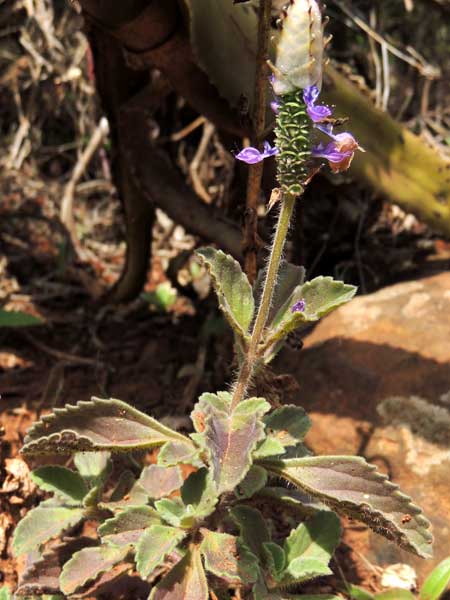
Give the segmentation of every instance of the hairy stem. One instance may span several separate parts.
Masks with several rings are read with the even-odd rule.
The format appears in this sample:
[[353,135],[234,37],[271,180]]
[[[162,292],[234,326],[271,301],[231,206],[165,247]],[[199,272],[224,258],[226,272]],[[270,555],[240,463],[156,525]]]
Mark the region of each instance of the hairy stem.
[[253,375],[258,355],[258,347],[261,341],[269,313],[274,290],[276,285],[282,255],[296,198],[294,194],[286,194],[281,202],[281,207],[270,254],[262,295],[247,352],[240,370],[234,389],[231,407],[233,410],[244,397],[250,381]]
[[[253,128],[251,140],[251,145],[261,150],[264,136],[267,99],[268,80],[267,65],[272,0],[260,0],[259,9],[258,34],[258,51],[256,63],[254,105],[252,118],[253,122]],[[246,201],[246,210],[244,230],[244,243],[245,271],[251,284],[255,280],[257,268],[257,209],[263,172],[263,161],[249,166]]]

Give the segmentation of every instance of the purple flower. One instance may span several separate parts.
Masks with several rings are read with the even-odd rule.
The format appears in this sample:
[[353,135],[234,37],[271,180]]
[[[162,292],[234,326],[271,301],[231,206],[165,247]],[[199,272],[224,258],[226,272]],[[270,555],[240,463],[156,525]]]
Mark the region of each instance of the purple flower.
[[304,101],[307,107],[307,112],[309,116],[314,123],[319,123],[324,121],[324,120],[332,115],[332,110],[328,107],[324,105],[320,105],[316,106],[315,104],[319,96],[320,92],[317,86],[314,85],[309,87],[305,88],[303,95]]
[[279,110],[279,106],[280,106],[278,102],[276,101],[272,101],[270,104],[270,106],[272,110],[275,114],[278,114]]
[[300,312],[304,312],[306,307],[306,303],[304,299],[301,299],[295,303],[291,308],[291,312],[293,313]]
[[312,149],[312,156],[327,159],[333,172],[338,173],[348,169],[352,161],[356,150],[365,151],[359,145],[353,135],[348,132],[344,132],[337,134],[333,134],[333,129],[332,125],[318,125],[315,127],[334,140],[328,144],[320,143]]
[[248,164],[255,164],[260,162],[266,158],[276,155],[280,151],[275,147],[271,147],[269,142],[265,141],[264,144],[263,152],[260,152],[257,148],[251,147],[245,148],[238,153],[235,157],[237,159],[247,163]]

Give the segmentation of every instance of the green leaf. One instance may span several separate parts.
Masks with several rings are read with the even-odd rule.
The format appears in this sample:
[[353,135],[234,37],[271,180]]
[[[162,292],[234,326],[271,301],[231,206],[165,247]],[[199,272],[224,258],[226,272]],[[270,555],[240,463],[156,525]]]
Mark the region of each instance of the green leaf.
[[168,497],[155,502],[155,507],[160,517],[169,524],[174,527],[191,528],[195,521],[193,514],[187,514],[187,507],[185,506],[180,498],[169,499]]
[[450,584],[450,556],[437,565],[425,581],[420,591],[419,600],[438,600]]
[[296,489],[288,489],[276,486],[267,486],[261,490],[260,495],[285,503],[297,509],[302,514],[306,516],[311,516],[317,513],[317,511],[322,511],[327,509],[326,505],[320,502],[313,500],[311,497]]
[[182,560],[176,564],[174,568],[153,588],[148,600],[208,600],[209,595],[206,577],[202,563],[199,549],[194,547],[188,551]]
[[[304,284],[305,274],[305,267],[294,265],[285,261],[280,267],[277,284],[275,289],[267,324],[268,328],[270,326],[280,310],[287,302],[296,288]],[[264,276],[264,271],[260,270],[261,275]]]
[[290,563],[287,568],[285,574],[285,578],[283,578],[280,584],[283,585],[293,582],[300,583],[322,576],[332,575],[332,571],[327,564],[320,560],[312,558],[297,558]]
[[138,483],[145,491],[149,498],[154,499],[159,499],[169,495],[176,490],[180,488],[183,483],[183,480],[180,469],[176,466],[172,467],[163,467],[156,465],[150,465],[143,469],[139,479]]
[[356,586],[351,584],[347,584],[345,591],[349,596],[351,600],[375,600],[374,596],[365,590]]
[[[358,289],[354,286],[345,284],[330,277],[320,276],[296,288],[274,319],[268,339],[265,345],[270,347],[303,324],[316,321],[352,299]],[[303,312],[292,312],[291,308],[298,300],[304,300],[306,306]]]
[[145,301],[155,306],[159,310],[163,312],[168,312],[169,310],[175,303],[177,298],[177,291],[173,288],[169,282],[164,282],[159,284],[153,292],[143,292],[140,297]]
[[376,467],[368,464],[362,457],[332,456],[271,461],[267,460],[259,462],[269,471],[286,479],[309,495],[322,501],[339,514],[344,514],[364,522],[376,532],[395,542],[404,549],[423,557],[431,556],[432,537],[429,531],[430,523],[423,515],[421,509],[413,504],[410,498],[399,491],[397,486],[388,481],[387,477],[377,472]]
[[218,494],[228,491],[232,491],[244,478],[252,465],[251,455],[257,444],[265,436],[261,419],[262,415],[270,409],[270,405],[262,398],[251,398],[238,404],[235,409],[231,410],[231,395],[226,393],[202,395],[192,414],[193,423],[199,432],[204,427],[204,434],[205,446],[209,452],[212,471]]
[[261,514],[257,509],[244,505],[240,505],[233,507],[230,511],[230,515],[240,529],[240,535],[244,543],[254,555],[255,554],[263,564],[266,557],[264,548],[264,544],[271,541],[269,532],[266,524]]
[[266,428],[266,432],[268,439],[274,439],[280,442],[283,447],[295,446],[303,441],[306,434],[311,426],[311,421],[303,408],[293,405],[286,405],[274,410],[263,418]]
[[0,600],[12,600],[12,596],[8,587],[4,586],[0,589]]
[[13,328],[35,326],[44,324],[43,320],[30,314],[20,311],[6,311],[0,308],[0,327],[9,328]]
[[237,537],[228,534],[213,532],[206,529],[201,529],[203,540],[200,546],[200,550],[204,558],[206,570],[224,580],[231,585],[237,585],[254,583],[257,579],[259,572],[258,562],[257,557],[253,554],[240,543]]
[[415,596],[409,591],[402,589],[394,589],[378,594],[375,597],[376,600],[415,600]]
[[280,441],[273,437],[267,437],[259,443],[253,453],[253,459],[261,459],[270,457],[283,455],[285,452],[285,448]]
[[188,532],[161,525],[153,525],[143,533],[137,545],[135,558],[137,569],[142,578],[147,578],[158,566],[163,565],[166,558],[186,536]]
[[201,520],[212,514],[218,501],[218,496],[210,473],[205,467],[191,474],[185,481],[181,489],[181,497],[183,502],[186,507],[191,508],[190,514],[194,516],[196,520]]
[[110,458],[110,453],[106,451],[99,452],[88,452],[76,453],[74,456],[74,463],[78,471],[84,480],[88,483],[89,487],[97,487],[105,482],[110,473],[112,465]]
[[250,469],[245,477],[236,487],[234,491],[235,494],[238,499],[242,499],[251,498],[255,494],[265,487],[268,478],[266,470],[259,466],[253,465]]
[[219,250],[210,247],[198,249],[196,253],[202,258],[209,271],[218,299],[220,307],[233,330],[243,338],[246,338],[253,318],[254,310],[254,299],[251,286],[237,261],[232,257]]
[[116,565],[124,560],[130,552],[130,548],[126,546],[122,547],[110,546],[101,546],[99,547],[87,548],[75,553],[71,559],[65,564],[61,572],[60,581],[61,590],[66,596],[74,593],[89,582],[93,581],[103,573],[110,570]]
[[341,530],[338,517],[332,511],[321,511],[293,530],[285,541],[284,548],[288,565],[293,561],[297,559],[312,559],[321,561],[328,564],[339,542]]
[[93,398],[90,402],[80,401],[75,406],[69,405],[61,409],[55,409],[52,414],[46,415],[29,430],[22,450],[23,454],[70,453],[77,451],[108,450],[116,451],[139,450],[159,446],[170,440],[190,441],[188,439],[120,400]]
[[31,473],[31,480],[41,489],[48,492],[52,492],[62,497],[69,502],[77,504],[81,504],[84,497],[89,491],[84,480],[78,473],[64,467],[55,465],[51,465],[38,468]]
[[264,561],[268,566],[271,575],[276,579],[279,577],[284,570],[286,566],[286,556],[284,550],[278,544],[271,542],[263,542],[263,548],[265,555],[266,560]]
[[160,519],[155,509],[148,506],[141,506],[126,509],[113,518],[108,519],[98,527],[98,533],[104,543],[120,546],[131,544],[135,545],[145,530],[152,525],[159,524]]
[[83,518],[84,514],[82,509],[76,508],[50,507],[38,507],[28,512],[26,516],[19,522],[14,532],[13,547],[14,555],[19,556],[33,550],[49,540],[58,536],[68,529],[78,524]]
[[174,466],[180,464],[192,464],[197,461],[198,451],[192,443],[178,442],[167,442],[161,449],[158,455],[158,465],[164,467]]

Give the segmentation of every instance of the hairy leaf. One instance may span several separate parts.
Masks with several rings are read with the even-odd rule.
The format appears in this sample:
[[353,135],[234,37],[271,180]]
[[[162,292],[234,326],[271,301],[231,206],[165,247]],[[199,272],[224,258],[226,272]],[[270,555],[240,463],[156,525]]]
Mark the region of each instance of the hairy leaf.
[[450,584],[450,558],[446,558],[434,568],[430,575],[426,579],[420,591],[419,600],[438,600]]
[[268,476],[267,475],[267,471],[263,468],[259,466],[253,465],[250,469],[245,477],[236,487],[234,491],[235,494],[238,499],[243,499],[250,498],[259,491],[266,485]]
[[13,550],[16,556],[29,552],[51,539],[58,536],[68,529],[78,524],[83,518],[84,514],[82,509],[78,508],[50,507],[44,507],[40,506],[28,512],[26,516],[21,520],[15,529],[13,543]]
[[27,327],[32,326],[41,325],[45,324],[43,320],[30,314],[20,311],[7,311],[0,308],[0,327],[9,328]]
[[432,536],[429,532],[430,523],[423,515],[421,509],[413,504],[410,498],[398,490],[398,486],[388,481],[387,477],[376,471],[376,467],[368,464],[362,457],[326,456],[274,461],[262,461],[261,464],[269,471],[286,479],[311,496],[316,498],[328,505],[339,514],[346,514],[367,524],[375,531],[395,542],[403,548],[425,558],[431,555]]
[[204,261],[210,273],[218,299],[220,307],[233,330],[244,339],[247,335],[254,313],[254,299],[251,286],[237,261],[232,257],[219,250],[209,247],[200,249],[196,252]]
[[318,501],[314,500],[303,492],[297,489],[287,489],[283,487],[273,486],[267,486],[258,493],[262,496],[267,497],[277,501],[283,502],[297,509],[302,514],[306,516],[312,516],[318,511],[322,511],[327,509],[326,505]]
[[155,502],[155,507],[160,517],[166,522],[172,526],[175,527],[189,528],[193,526],[195,519],[191,511],[188,512],[186,507],[180,498],[169,499],[168,497]]
[[[268,328],[279,311],[285,304],[296,288],[304,283],[305,275],[305,271],[304,267],[295,265],[284,261],[280,266],[277,282],[274,292],[267,323]],[[255,294],[255,298],[258,304],[261,295],[264,282],[265,274],[264,270],[260,269],[254,285]]]
[[265,555],[265,563],[268,567],[269,571],[273,578],[277,579],[281,575],[284,570],[286,566],[286,556],[284,550],[278,544],[271,542],[263,542],[263,548]]
[[55,409],[53,413],[45,416],[30,428],[25,439],[25,445],[21,451],[25,454],[70,453],[77,451],[106,450],[119,451],[143,449],[158,446],[170,440],[187,441],[185,437],[119,400],[93,398],[90,402],[81,401],[75,405],[68,405],[61,409]]
[[[303,324],[316,321],[352,299],[358,289],[354,286],[345,284],[330,277],[320,276],[296,288],[275,317],[271,327],[271,332],[268,337],[267,347],[273,346],[277,341],[283,338]],[[305,310],[301,312],[291,312],[292,306],[300,300],[305,300]]]
[[223,579],[231,585],[246,584],[254,583],[257,579],[259,572],[258,561],[257,557],[253,554],[240,543],[237,537],[228,534],[213,532],[206,529],[201,529],[203,540],[200,546],[200,550],[204,558],[206,570]]
[[49,465],[38,468],[31,473],[31,478],[36,485],[41,489],[48,492],[52,492],[62,497],[69,502],[77,504],[81,504],[84,497],[88,492],[88,489],[84,480],[78,473],[64,467],[56,465]]
[[280,585],[285,585],[291,583],[291,582],[300,583],[322,576],[331,575],[332,571],[327,564],[320,560],[312,558],[299,558],[292,561],[288,566],[286,570],[284,579],[282,579]]
[[120,546],[131,544],[135,545],[141,536],[145,529],[161,522],[155,509],[148,506],[141,506],[126,509],[113,518],[108,519],[98,527],[98,533],[104,543]]
[[284,548],[288,565],[292,561],[299,558],[306,559],[314,559],[322,561],[328,564],[339,542],[341,530],[338,517],[332,511],[321,511],[293,530],[285,541]]
[[69,595],[74,593],[88,583],[94,580],[103,573],[111,569],[126,558],[129,553],[130,548],[126,546],[122,547],[110,546],[101,546],[99,547],[87,548],[75,553],[71,559],[64,566],[60,578],[60,586],[64,594]]
[[218,501],[218,496],[210,473],[206,468],[202,468],[188,476],[181,489],[181,497],[183,502],[186,507],[191,507],[190,513],[194,516],[196,520],[200,520],[212,514]]
[[174,466],[180,464],[191,464],[199,462],[197,458],[198,451],[192,443],[176,442],[167,442],[161,449],[158,455],[158,465],[165,467]]
[[259,558],[261,562],[264,562],[266,555],[264,548],[264,543],[270,542],[270,535],[265,522],[261,514],[257,509],[244,505],[240,505],[233,507],[230,511],[230,515],[240,529],[240,535],[245,545]]
[[208,600],[209,595],[207,582],[198,547],[194,547],[188,551],[184,557],[153,589],[148,600]]
[[180,488],[183,483],[183,480],[180,469],[176,466],[172,467],[163,467],[156,465],[151,465],[144,468],[138,481],[139,485],[144,489],[150,499],[159,499],[169,495],[176,490]]
[[111,471],[112,464],[110,458],[111,454],[106,451],[101,451],[99,452],[88,452],[76,453],[74,456],[74,463],[79,473],[91,488],[103,484]]
[[59,577],[63,566],[72,556],[76,552],[86,547],[96,545],[96,541],[91,538],[85,537],[67,540],[53,547],[47,551],[36,561],[27,566],[20,578],[18,587],[16,591],[16,596],[20,597],[41,596],[45,594],[58,594],[60,591]]
[[144,532],[139,541],[136,548],[136,557],[135,555],[137,569],[142,578],[146,578],[159,566],[163,564],[166,558],[186,536],[188,532],[163,525],[152,525]]
[[274,437],[268,436],[259,443],[253,453],[253,459],[260,459],[277,456],[283,455],[285,452],[285,448],[281,442]]
[[266,428],[266,432],[268,439],[273,438],[280,442],[283,447],[295,446],[302,442],[311,425],[311,421],[303,408],[293,405],[284,405],[264,417],[264,421]]

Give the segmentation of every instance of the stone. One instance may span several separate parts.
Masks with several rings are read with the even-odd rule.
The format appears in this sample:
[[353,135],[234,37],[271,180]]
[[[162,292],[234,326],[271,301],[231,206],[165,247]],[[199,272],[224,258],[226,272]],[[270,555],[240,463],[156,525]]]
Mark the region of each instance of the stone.
[[306,441],[315,454],[358,454],[373,462],[419,504],[431,521],[435,538],[434,559],[427,561],[415,558],[371,532],[360,532],[359,549],[371,562],[382,567],[395,563],[407,563],[415,568],[421,581],[441,559],[447,558],[450,549],[450,273],[442,273],[426,279],[396,284],[369,295],[358,297],[322,321],[305,339],[304,349],[299,354],[286,348],[277,360],[277,370],[293,374],[301,387],[294,400],[307,410],[314,422]]

